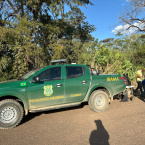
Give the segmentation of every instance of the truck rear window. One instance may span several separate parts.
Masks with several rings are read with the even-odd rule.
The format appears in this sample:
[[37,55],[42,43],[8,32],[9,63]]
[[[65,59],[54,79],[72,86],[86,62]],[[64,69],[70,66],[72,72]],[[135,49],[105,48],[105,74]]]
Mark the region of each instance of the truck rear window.
[[70,66],[66,66],[66,74],[67,78],[74,78],[79,77],[85,74],[85,68],[83,67]]

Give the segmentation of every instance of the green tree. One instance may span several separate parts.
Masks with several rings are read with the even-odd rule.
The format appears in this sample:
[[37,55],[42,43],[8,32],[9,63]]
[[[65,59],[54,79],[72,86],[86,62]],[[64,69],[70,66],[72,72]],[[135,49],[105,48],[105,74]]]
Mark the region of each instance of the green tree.
[[[36,67],[40,67],[48,64],[53,59],[67,58],[69,62],[82,62],[83,59],[87,64],[90,60],[90,54],[88,58],[85,58],[90,48],[93,38],[90,33],[95,30],[94,26],[89,24],[85,19],[86,18],[79,8],[78,6],[85,6],[92,3],[88,0],[64,0],[62,1],[58,0],[54,1],[50,0],[5,0],[0,3],[0,31],[2,32],[0,35],[0,42],[1,47],[0,49],[1,55],[0,59],[1,75],[6,77],[1,80],[13,78],[18,78],[28,71]],[[70,10],[66,12],[65,9],[66,6],[70,8]],[[12,74],[11,76],[6,74]]]

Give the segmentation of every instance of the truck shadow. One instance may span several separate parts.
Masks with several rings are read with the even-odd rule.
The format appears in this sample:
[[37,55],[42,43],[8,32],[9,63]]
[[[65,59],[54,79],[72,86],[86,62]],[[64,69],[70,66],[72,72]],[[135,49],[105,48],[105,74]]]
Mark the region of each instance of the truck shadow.
[[20,125],[24,124],[29,121],[35,118],[36,117],[40,116],[42,114],[49,114],[59,112],[67,111],[71,110],[80,109],[84,107],[86,105],[88,105],[88,103],[86,102],[82,103],[81,105],[67,108],[57,109],[55,110],[45,111],[34,113],[29,113],[26,117],[25,115],[23,119],[20,124]]
[[94,121],[96,124],[97,129],[92,131],[90,136],[89,141],[90,145],[109,145],[109,135],[105,128],[104,127],[101,120],[96,120]]

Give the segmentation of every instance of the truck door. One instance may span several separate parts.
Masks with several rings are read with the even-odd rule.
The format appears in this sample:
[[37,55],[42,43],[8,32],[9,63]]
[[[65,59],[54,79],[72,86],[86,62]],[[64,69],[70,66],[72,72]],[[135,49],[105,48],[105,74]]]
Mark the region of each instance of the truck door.
[[90,82],[90,75],[89,70],[84,67],[80,66],[65,66],[66,73],[65,86],[65,90],[66,102],[68,103],[75,102],[79,102],[83,100],[86,95],[87,92],[89,88]]
[[34,83],[30,83],[29,87],[28,88],[28,92],[29,105],[31,109],[36,108],[47,107],[55,105],[63,104],[65,100],[64,93],[64,79],[62,78],[62,74],[61,67],[53,67],[45,70],[36,76],[38,76],[40,80],[40,82]]

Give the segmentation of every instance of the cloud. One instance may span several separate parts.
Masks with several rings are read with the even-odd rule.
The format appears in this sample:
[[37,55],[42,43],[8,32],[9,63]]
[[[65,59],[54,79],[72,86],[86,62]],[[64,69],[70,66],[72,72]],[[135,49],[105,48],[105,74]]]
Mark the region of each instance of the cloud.
[[[135,33],[138,30],[138,28],[136,28],[136,27],[139,27],[140,29],[143,29],[145,27],[145,23],[137,22],[132,25],[136,26],[136,27],[131,27],[129,28],[130,25],[129,24],[126,24],[126,25],[119,25],[119,26],[115,27],[115,29],[114,30],[112,30],[112,33],[117,34],[119,31],[120,33],[125,35],[125,34],[132,34]],[[129,28],[129,29],[128,28]]]

